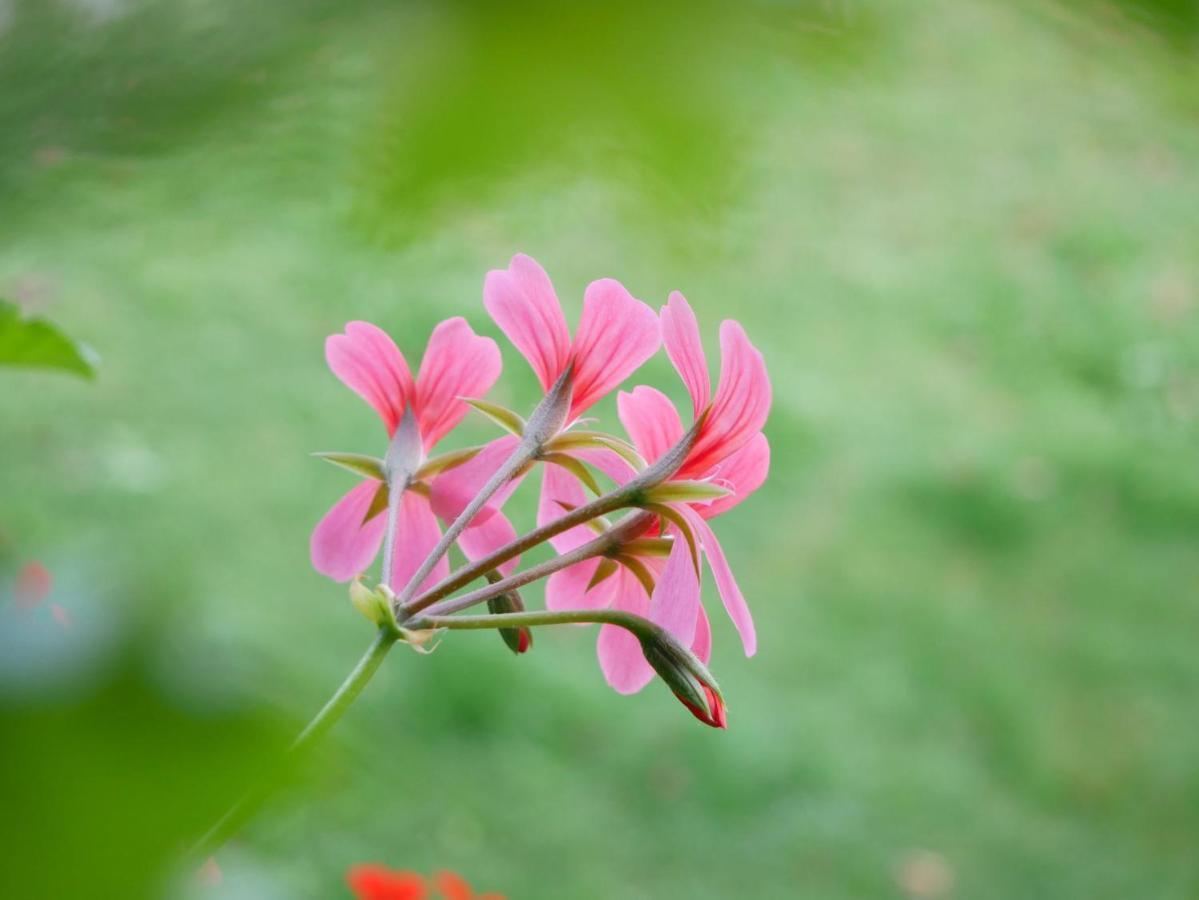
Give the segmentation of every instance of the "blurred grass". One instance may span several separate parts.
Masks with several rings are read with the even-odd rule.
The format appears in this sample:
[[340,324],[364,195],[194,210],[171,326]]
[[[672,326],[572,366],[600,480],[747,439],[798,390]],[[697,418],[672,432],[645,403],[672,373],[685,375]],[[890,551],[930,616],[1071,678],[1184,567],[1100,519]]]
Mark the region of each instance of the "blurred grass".
[[[348,482],[305,456],[314,449],[378,450],[377,422],[323,367],[321,340],[352,317],[388,327],[414,363],[434,322],[455,313],[495,335],[478,302],[483,273],[520,249],[543,261],[572,311],[588,279],[612,274],[652,304],[682,288],[713,341],[718,318],[737,316],[766,354],[775,383],[772,482],[719,529],[763,633],[760,655],[747,662],[718,616],[715,665],[732,703],[729,734],[701,731],[659,685],[622,699],[601,684],[588,631],[541,635],[531,657],[514,661],[491,635],[457,637],[426,659],[398,653],[340,729],[313,779],[259,820],[226,858],[226,896],[337,897],[344,867],[369,858],[426,871],[445,866],[512,897],[938,896],[1189,897],[1199,891],[1196,690],[1199,344],[1195,323],[1199,194],[1194,17],[1185,5],[824,4],[641,10],[634,6],[236,4],[17,4],[0,32],[0,289],[97,347],[105,363],[94,387],[35,373],[5,374],[0,394],[0,559],[40,558],[67,578],[58,602],[104,609],[168,644],[150,653],[150,694],[305,719],[346,671],[369,638],[340,591],[307,568],[307,530]],[[24,811],[45,795],[46,825],[6,818],[6,894],[52,897],[10,863],[57,834],[68,857],[101,874],[129,870],[96,831],[165,853],[137,799],[160,783],[140,769],[95,782],[57,777],[110,742],[110,725],[80,713],[58,732],[31,723],[27,684],[5,689],[3,765],[25,779]],[[232,798],[240,772],[222,748],[270,744],[232,726],[191,731],[172,784],[194,782],[170,828]],[[168,705],[132,692],[129,743],[152,759],[173,752]],[[521,407],[536,399],[528,368],[509,349],[499,400]],[[915,876],[920,849],[934,852],[955,888]],[[675,386],[660,358],[640,377]],[[462,442],[491,433],[472,421]]]

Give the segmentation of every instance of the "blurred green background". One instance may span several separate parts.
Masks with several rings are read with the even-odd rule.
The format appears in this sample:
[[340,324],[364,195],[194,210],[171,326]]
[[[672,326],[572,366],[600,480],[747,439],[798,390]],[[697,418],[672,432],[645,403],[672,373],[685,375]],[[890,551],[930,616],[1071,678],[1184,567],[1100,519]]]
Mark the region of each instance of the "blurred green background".
[[[1199,603],[1199,87],[1199,13],[1192,2],[447,3],[0,1],[0,292],[91,344],[103,358],[94,384],[46,372],[0,371],[0,894],[16,897],[342,898],[346,866],[369,859],[426,872],[446,867],[511,898],[943,897],[1188,898],[1199,895]],[[726,619],[717,613],[714,667],[731,701],[728,733],[700,728],[659,684],[623,699],[602,684],[591,631],[540,632],[535,652],[515,660],[492,634],[458,634],[427,658],[398,649],[312,765],[221,856],[221,887],[167,886],[174,857],[276,756],[366,647],[370,629],[307,563],[308,530],[351,480],[306,456],[310,450],[382,451],[375,415],[326,371],[321,341],[353,317],[388,328],[414,365],[436,320],[457,313],[497,337],[480,304],[482,277],[521,250],[547,267],[574,322],[586,282],[613,275],[655,307],[680,288],[698,310],[711,353],[719,318],[738,317],[765,353],[775,385],[769,485],[717,526],[763,636],[758,657],[746,661]],[[7,586],[30,558],[46,563],[73,627],[16,607]],[[528,366],[504,343],[507,371],[494,396],[526,410],[537,398]],[[679,392],[661,357],[637,376]],[[473,418],[453,440],[472,443],[494,433]],[[512,509],[529,522],[531,490]]]

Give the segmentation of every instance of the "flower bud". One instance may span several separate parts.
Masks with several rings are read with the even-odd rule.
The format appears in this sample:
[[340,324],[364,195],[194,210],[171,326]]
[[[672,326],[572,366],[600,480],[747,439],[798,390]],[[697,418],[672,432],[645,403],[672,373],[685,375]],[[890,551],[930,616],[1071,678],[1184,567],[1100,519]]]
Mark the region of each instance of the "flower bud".
[[382,627],[389,624],[394,628],[396,624],[392,606],[394,595],[386,585],[380,585],[373,589],[367,587],[360,575],[351,582],[349,591],[351,601],[357,610],[366,618],[377,626]]
[[651,633],[638,636],[645,658],[680,701],[698,720],[710,726],[723,729],[727,727],[726,709],[718,684],[700,660],[664,630],[656,629]]
[[[508,627],[499,629],[500,636],[512,652],[519,655],[528,651],[532,645],[532,634],[530,629],[526,627],[513,628]],[[488,608],[491,614],[500,614],[522,612],[526,610],[519,592],[514,590],[487,600]],[[490,583],[494,584],[503,579],[499,573],[492,571],[485,575]]]

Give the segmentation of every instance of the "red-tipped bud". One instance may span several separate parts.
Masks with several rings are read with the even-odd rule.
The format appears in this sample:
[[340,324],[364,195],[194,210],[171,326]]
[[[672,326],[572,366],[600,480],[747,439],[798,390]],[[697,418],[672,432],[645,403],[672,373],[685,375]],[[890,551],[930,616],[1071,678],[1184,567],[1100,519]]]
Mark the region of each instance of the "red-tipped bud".
[[727,721],[726,712],[722,697],[704,684],[703,689],[707,703],[702,707],[695,706],[683,695],[676,693],[676,695],[695,717],[703,723],[716,728],[727,729]]
[[665,631],[657,628],[653,633],[639,636],[645,658],[684,706],[700,721],[712,727],[723,729],[727,728],[726,708],[718,685],[711,674],[699,659]]
[[[532,646],[532,634],[530,629],[526,627],[513,628],[508,627],[499,629],[500,636],[512,652],[519,655],[528,651]],[[515,590],[487,600],[489,611],[493,614],[500,614],[522,612],[526,609],[520,594]],[[497,572],[491,571],[486,576],[490,583],[496,583],[503,578]]]

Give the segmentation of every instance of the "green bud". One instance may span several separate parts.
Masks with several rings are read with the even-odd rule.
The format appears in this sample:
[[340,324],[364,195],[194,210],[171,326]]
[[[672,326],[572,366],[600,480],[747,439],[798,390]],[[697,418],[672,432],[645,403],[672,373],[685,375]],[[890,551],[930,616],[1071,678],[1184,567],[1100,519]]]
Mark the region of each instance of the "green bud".
[[[519,655],[528,651],[532,645],[532,634],[530,629],[526,627],[513,628],[507,627],[499,629],[500,636],[512,652]],[[489,612],[494,615],[521,612],[525,611],[525,606],[519,592],[514,590],[487,600]],[[489,582],[494,584],[502,580],[502,576],[494,570],[485,574]]]
[[728,727],[725,705],[718,684],[701,661],[664,630],[657,628],[652,632],[638,636],[646,659],[679,700],[699,720],[708,726],[724,729]]
[[356,609],[366,618],[378,627],[389,626],[396,627],[393,609],[394,593],[385,585],[380,585],[373,589],[367,587],[361,576],[357,576],[350,584],[349,592],[351,601]]

